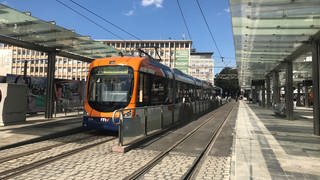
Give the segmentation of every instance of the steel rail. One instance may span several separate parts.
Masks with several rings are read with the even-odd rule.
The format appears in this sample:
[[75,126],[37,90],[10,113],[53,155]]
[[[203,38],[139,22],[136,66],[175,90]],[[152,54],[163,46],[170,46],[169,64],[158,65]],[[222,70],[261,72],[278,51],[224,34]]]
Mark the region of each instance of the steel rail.
[[[188,138],[195,134],[199,129],[210,121],[216,118],[215,116],[212,116],[206,120],[195,128],[190,132],[170,147],[167,149],[163,151],[150,161],[148,163],[137,170],[130,175],[124,178],[124,179],[128,180],[137,179],[140,177],[152,168],[161,160],[172,150],[187,139]],[[214,115],[218,113],[220,111],[216,111],[212,114]],[[228,114],[232,111],[230,109]],[[229,106],[225,107],[226,108],[230,107]],[[229,102],[227,105],[229,104],[230,105]],[[206,116],[205,114],[204,116]]]
[[[0,159],[0,164],[10,160],[17,159],[21,157],[37,153],[48,150],[61,146],[65,145],[72,142],[77,142],[86,139],[91,136],[88,135],[88,136],[80,138],[77,138],[56,144],[51,145],[44,147],[38,148],[40,149],[35,149],[28,151],[15,154],[5,157]],[[40,142],[49,141],[47,140],[42,140],[44,141],[40,141]],[[39,143],[38,141],[37,143]]]
[[216,129],[215,129],[213,134],[205,148],[201,153],[196,159],[192,165],[182,179],[187,180],[196,178],[195,177],[195,176],[199,169],[205,158],[211,150],[217,138],[221,132],[223,128],[230,116],[230,115],[234,108],[234,105],[231,110],[228,113],[225,119],[222,120],[222,121]]
[[25,173],[34,169],[45,165],[61,159],[68,156],[75,154],[82,151],[104,143],[109,142],[116,139],[117,138],[109,138],[109,139],[99,142],[91,144],[75,149],[65,152],[53,157],[49,157],[30,164],[23,166],[4,171],[0,173],[0,179],[3,180],[12,178],[24,173]]

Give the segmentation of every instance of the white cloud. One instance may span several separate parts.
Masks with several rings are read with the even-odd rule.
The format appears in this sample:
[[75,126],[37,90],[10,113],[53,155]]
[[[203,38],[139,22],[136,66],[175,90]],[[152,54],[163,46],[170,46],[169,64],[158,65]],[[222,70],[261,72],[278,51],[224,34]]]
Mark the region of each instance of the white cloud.
[[227,8],[223,10],[226,11],[224,12],[230,13],[230,8]]
[[124,15],[128,16],[132,16],[134,14],[134,10],[129,10],[131,11],[126,12]]
[[1,4],[8,5],[9,5],[8,1],[2,1]]
[[141,4],[143,4],[141,5],[145,7],[149,6],[154,5],[158,8],[161,8],[162,6],[163,0],[142,0]]

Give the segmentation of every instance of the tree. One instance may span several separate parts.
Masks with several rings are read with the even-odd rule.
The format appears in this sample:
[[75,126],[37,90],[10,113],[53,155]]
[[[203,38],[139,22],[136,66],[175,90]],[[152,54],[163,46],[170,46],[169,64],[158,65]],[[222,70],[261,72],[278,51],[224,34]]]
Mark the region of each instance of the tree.
[[215,75],[215,85],[222,88],[224,93],[223,96],[230,96],[235,97],[239,95],[240,89],[238,80],[238,76],[237,69],[229,67],[225,67],[220,73]]

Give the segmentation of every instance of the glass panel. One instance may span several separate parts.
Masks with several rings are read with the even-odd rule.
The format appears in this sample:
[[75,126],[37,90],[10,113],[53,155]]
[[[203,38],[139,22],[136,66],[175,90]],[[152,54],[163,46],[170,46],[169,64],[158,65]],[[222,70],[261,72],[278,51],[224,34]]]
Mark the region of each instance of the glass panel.
[[148,107],[147,110],[147,134],[149,134],[161,129],[161,107]]
[[193,115],[197,114],[196,113],[196,102],[195,102],[191,103],[191,104],[193,111]]
[[167,106],[163,106],[163,128],[165,128],[171,125],[172,123],[173,113],[172,113],[174,109],[173,110],[173,105],[169,105]]
[[202,100],[200,103],[200,112],[203,113],[204,111],[204,102]]
[[143,137],[144,135],[145,122],[144,117],[145,117],[144,113],[144,109],[135,109],[133,115],[134,113],[134,118],[125,118],[123,122],[123,128],[121,132],[122,133],[123,141],[123,145],[127,145],[136,140]]
[[88,93],[88,102],[90,106],[97,110],[101,112],[111,112],[117,109],[123,108],[127,106],[131,99],[133,87],[133,72],[132,68],[125,66],[103,66],[97,67],[91,70],[90,75]]
[[299,2],[295,2],[284,0],[266,0],[262,1],[242,0],[230,0],[230,6],[232,17],[232,22],[234,37],[236,52],[236,57],[239,75],[240,86],[250,87],[252,78],[261,79],[283,61],[287,58],[293,58],[289,56],[303,45],[307,41],[320,30],[320,19],[318,18],[320,14],[320,5],[319,0],[299,0]]
[[175,105],[175,107],[174,111],[175,109],[174,114],[174,123],[178,122],[179,120],[180,115],[180,111],[181,103]]
[[[41,46],[48,47],[56,48],[62,51],[69,52],[74,54],[91,58],[105,57],[117,53],[117,50],[116,50],[110,46],[103,44],[103,42],[93,40],[87,36],[82,36],[72,31],[56,25],[54,22],[47,22],[36,18],[31,16],[26,13],[23,13],[8,7],[0,3],[0,34],[23,41],[36,44]],[[80,51],[84,48],[91,51],[88,52]],[[101,48],[98,50],[95,48]]]

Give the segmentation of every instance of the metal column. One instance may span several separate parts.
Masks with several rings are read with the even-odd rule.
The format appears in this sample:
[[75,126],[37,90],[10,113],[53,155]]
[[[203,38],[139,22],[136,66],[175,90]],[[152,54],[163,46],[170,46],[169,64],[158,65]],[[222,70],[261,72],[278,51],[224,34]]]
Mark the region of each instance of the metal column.
[[49,52],[48,55],[48,60],[47,77],[47,81],[46,98],[46,103],[45,118],[52,118],[53,114],[53,107],[54,99],[53,101],[54,89],[54,79],[55,71],[56,53],[54,52]]
[[257,103],[257,91],[256,93],[257,89],[257,86],[252,86],[252,102],[253,104]]
[[279,72],[275,71],[273,73],[273,103],[275,104],[279,104],[280,102],[280,98],[279,83]]
[[286,62],[286,78],[285,95],[286,111],[286,115],[287,119],[292,120],[293,118],[293,67],[292,62]]
[[270,77],[268,76],[266,76],[266,92],[267,98],[266,102],[267,100],[266,104],[267,102],[266,106],[267,108],[271,107],[271,98],[270,83]]
[[320,76],[320,42],[318,39],[317,41],[313,41],[312,46],[312,71],[313,87],[314,101],[313,108],[314,128],[314,134],[316,135],[320,135],[320,109],[319,105],[320,97],[320,82],[319,84]]
[[308,87],[306,84],[304,87],[304,92],[305,98],[304,99],[305,107],[309,107],[309,103],[308,94]]
[[262,99],[261,105],[263,106],[261,107],[265,107],[266,102],[265,95],[265,85],[261,86],[261,88],[262,94],[261,92],[262,96],[261,100]]
[[297,106],[301,106],[300,97],[301,99],[301,83],[298,83],[297,86],[297,94],[296,101],[297,103],[296,104]]

